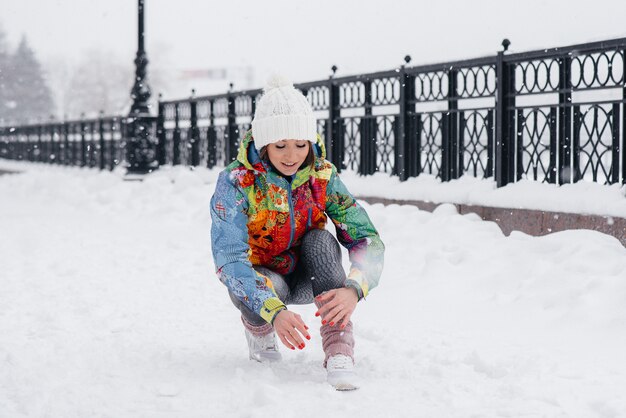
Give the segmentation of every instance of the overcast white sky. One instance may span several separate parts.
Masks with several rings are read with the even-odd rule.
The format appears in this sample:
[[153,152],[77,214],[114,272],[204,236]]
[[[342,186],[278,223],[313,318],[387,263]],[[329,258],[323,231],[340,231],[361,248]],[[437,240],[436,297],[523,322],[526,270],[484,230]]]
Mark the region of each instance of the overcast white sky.
[[[187,0],[146,0],[146,29],[148,56],[153,63],[178,69],[219,68],[233,66],[253,66],[255,71],[255,87],[259,87],[270,72],[279,71],[297,81],[310,81],[328,77],[332,64],[339,66],[339,76],[388,69],[401,65],[404,55],[410,54],[415,65],[495,54],[505,36],[512,41],[511,50],[522,51],[622,37],[626,37],[626,0],[529,0],[523,1],[501,0],[417,0],[413,1],[375,0],[231,0],[227,1]],[[44,61],[61,58],[71,61],[87,49],[98,47],[132,62],[136,49],[136,0],[0,0],[0,22],[14,46],[22,33],[26,34],[39,57]]]

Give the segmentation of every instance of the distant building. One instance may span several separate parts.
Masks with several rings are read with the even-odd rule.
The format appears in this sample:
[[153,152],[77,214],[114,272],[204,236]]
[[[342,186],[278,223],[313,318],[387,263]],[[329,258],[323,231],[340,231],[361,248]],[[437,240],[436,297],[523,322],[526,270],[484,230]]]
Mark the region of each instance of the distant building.
[[246,67],[210,68],[180,69],[175,71],[172,78],[168,80],[167,99],[183,98],[188,96],[193,88],[197,96],[227,93],[230,83],[233,83],[233,89],[237,91],[252,89],[256,87],[254,72],[253,67],[248,66]]

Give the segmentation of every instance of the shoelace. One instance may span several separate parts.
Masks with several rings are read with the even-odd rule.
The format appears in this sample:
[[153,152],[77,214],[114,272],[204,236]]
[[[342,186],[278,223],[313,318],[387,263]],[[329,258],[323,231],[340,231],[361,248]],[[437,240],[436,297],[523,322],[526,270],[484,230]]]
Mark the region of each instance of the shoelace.
[[272,332],[262,337],[258,340],[262,349],[265,350],[277,350],[275,336],[276,335]]
[[328,361],[328,365],[327,365],[329,369],[352,369],[353,365],[352,359],[350,357],[343,355],[337,355],[331,357]]

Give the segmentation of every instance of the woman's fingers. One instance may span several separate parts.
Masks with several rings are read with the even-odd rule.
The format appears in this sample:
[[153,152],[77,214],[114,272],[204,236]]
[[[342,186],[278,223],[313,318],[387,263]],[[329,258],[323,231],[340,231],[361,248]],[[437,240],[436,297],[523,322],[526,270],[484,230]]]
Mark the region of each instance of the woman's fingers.
[[322,322],[323,325],[328,323],[330,326],[334,326],[343,315],[342,312],[344,310],[344,306],[343,304],[339,304],[330,310]]
[[295,328],[291,328],[290,330],[289,328],[289,336],[288,334],[289,340],[293,342],[295,347],[301,350],[302,349],[304,348],[305,344],[297,330]]
[[[340,328],[342,329],[346,327],[349,322],[351,317],[351,313],[346,313],[340,320],[341,323]],[[339,325],[339,322],[336,323]]]
[[310,337],[306,329],[306,325],[304,323],[302,319],[299,314],[294,314],[290,322],[291,327],[290,327],[289,331],[291,338],[291,340],[295,342],[297,348],[302,349],[306,346],[305,345],[303,338],[308,336],[308,340]]
[[337,302],[334,298],[335,290],[331,290],[323,294],[316,297],[317,301],[321,302],[328,301],[322,306],[321,306],[315,314],[315,316],[320,316],[324,318],[329,310],[336,306]]
[[304,323],[300,315],[289,312],[282,316],[280,322],[274,324],[276,332],[284,345],[291,349],[297,348],[302,349],[305,347],[304,338],[311,339],[307,329],[308,328]]
[[331,290],[325,292],[317,296],[316,297],[315,299],[319,301],[324,301],[329,299],[333,297],[335,293],[335,289],[331,289]]
[[288,340],[284,334],[280,333],[279,335],[278,333],[279,338],[284,345],[288,348],[292,350],[295,350],[295,348],[293,344]]
[[326,293],[325,295],[332,292],[332,298],[325,305],[320,308],[316,314],[316,316],[322,316],[322,325],[328,324],[331,326],[337,325],[341,322],[343,329],[347,325],[358,301],[358,297],[356,293],[353,289],[345,288],[340,288],[338,289],[334,289]]
[[311,338],[309,333],[308,332],[308,328],[300,316],[301,315],[296,315],[296,325],[295,327],[298,332],[308,340],[312,339]]

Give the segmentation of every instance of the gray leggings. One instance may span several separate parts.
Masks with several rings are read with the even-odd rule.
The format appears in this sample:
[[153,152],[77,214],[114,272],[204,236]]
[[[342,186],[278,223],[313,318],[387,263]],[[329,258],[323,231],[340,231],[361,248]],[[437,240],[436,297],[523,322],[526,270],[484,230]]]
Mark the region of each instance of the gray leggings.
[[[331,233],[325,230],[316,229],[309,232],[302,238],[300,260],[294,272],[284,276],[264,267],[258,266],[254,267],[256,271],[270,278],[279,298],[286,304],[304,304],[313,303],[313,298],[326,291],[344,286],[346,276],[341,263],[341,251],[338,243]],[[232,302],[241,312],[243,317],[252,325],[263,325],[267,323],[260,316],[250,310],[236,296],[229,292]]]

